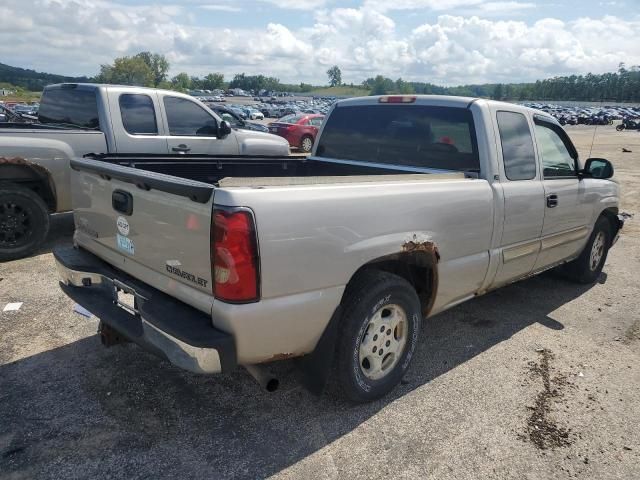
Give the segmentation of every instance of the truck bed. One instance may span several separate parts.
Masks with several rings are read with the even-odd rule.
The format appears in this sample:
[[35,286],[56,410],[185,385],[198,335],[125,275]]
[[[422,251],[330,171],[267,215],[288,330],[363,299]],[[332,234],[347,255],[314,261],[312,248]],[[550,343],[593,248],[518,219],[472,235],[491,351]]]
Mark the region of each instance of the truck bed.
[[105,162],[208,184],[218,187],[249,187],[299,185],[383,181],[404,181],[413,179],[430,180],[457,179],[475,176],[471,172],[467,174],[452,171],[339,160],[308,158],[256,156],[160,155],[122,155],[92,154],[88,158]]

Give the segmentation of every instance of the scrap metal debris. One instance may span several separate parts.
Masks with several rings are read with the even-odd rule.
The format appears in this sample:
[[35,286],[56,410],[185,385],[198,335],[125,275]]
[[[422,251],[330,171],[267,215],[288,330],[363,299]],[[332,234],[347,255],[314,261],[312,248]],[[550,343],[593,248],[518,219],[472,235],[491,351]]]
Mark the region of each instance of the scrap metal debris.
[[14,311],[18,311],[21,307],[23,304],[23,302],[13,302],[15,303],[10,303],[6,304],[4,308],[3,307],[3,312]]

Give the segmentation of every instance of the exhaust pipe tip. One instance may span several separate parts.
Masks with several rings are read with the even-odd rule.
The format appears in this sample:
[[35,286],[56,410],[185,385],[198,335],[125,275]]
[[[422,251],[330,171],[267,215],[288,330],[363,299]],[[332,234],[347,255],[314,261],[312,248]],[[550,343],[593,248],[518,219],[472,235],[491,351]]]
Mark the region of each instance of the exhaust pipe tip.
[[268,380],[264,388],[269,392],[275,392],[279,387],[279,380],[276,378],[270,378],[272,379]]
[[275,392],[279,387],[279,380],[265,367],[261,365],[246,365],[245,368],[248,372],[257,382],[262,388],[268,392]]

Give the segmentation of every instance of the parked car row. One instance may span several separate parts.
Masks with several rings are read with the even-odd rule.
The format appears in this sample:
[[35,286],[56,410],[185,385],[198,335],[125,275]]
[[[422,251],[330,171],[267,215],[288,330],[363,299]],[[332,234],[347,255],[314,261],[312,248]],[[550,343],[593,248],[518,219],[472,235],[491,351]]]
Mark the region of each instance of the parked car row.
[[35,102],[29,104],[25,103],[11,102],[0,102],[0,121],[20,121],[22,117],[35,117],[38,115],[39,107],[39,103]]
[[525,106],[543,111],[550,114],[556,118],[561,125],[577,125],[581,124],[590,125],[610,125],[616,120],[633,120],[640,119],[640,107],[602,105],[604,106],[571,106],[551,104],[535,103],[524,103]]

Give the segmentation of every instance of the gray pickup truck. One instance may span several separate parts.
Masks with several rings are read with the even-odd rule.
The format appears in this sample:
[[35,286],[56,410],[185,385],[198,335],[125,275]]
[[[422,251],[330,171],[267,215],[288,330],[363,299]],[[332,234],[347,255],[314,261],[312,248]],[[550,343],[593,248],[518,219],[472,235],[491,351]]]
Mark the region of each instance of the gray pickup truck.
[[38,115],[38,123],[12,122],[0,123],[0,261],[23,257],[36,250],[46,236],[49,223],[48,213],[71,211],[71,201],[69,160],[90,153],[183,153],[209,155],[288,155],[289,148],[285,139],[271,134],[232,128],[213,111],[192,97],[171,91],[125,86],[86,84],[61,84],[45,87]]
[[310,159],[293,159],[177,157],[162,155],[100,156],[71,160],[76,246],[54,250],[63,291],[101,320],[99,332],[106,346],[129,340],[187,370],[202,373],[226,372],[241,364],[262,381],[269,378],[262,363],[299,356],[310,386],[322,387],[332,367],[344,394],[355,401],[369,401],[389,392],[407,371],[416,347],[422,319],[504,285],[556,266],[577,282],[595,282],[624,222],[618,211],[619,193],[611,164],[605,159],[588,159],[583,167],[567,134],[551,116],[520,106],[478,99],[432,96],[381,96],[340,101],[330,110]]

